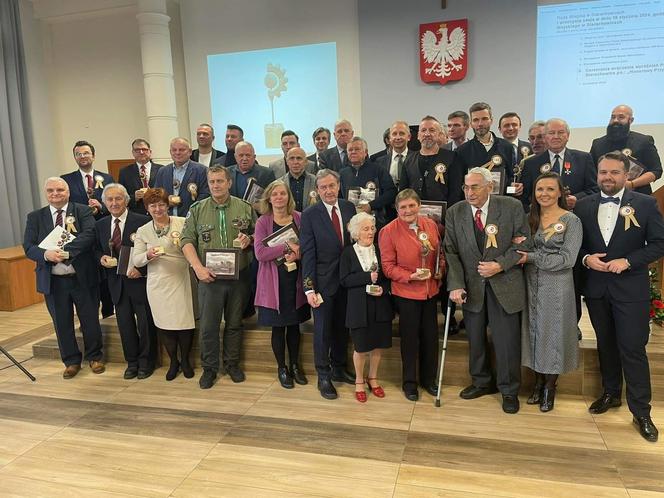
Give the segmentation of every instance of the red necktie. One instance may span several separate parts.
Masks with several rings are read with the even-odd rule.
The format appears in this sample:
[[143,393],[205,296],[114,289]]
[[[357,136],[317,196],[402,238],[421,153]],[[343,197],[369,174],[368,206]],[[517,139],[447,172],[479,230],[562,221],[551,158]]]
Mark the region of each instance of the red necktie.
[[334,229],[341,244],[343,247],[343,240],[340,221],[337,212],[337,210],[336,206],[333,206],[331,217],[332,222]]
[[482,210],[478,209],[475,214],[474,221],[476,226],[480,231],[484,231],[484,226],[481,219]]
[[114,253],[119,254],[121,246],[122,241],[121,240],[120,221],[119,217],[114,219],[115,225],[111,240]]
[[146,169],[145,165],[141,165],[140,170],[140,175],[143,187],[143,188],[147,188],[148,186],[148,180],[146,174]]
[[95,190],[93,188],[93,180],[91,175],[90,174],[86,174],[87,183],[87,187],[89,191]]
[[63,226],[63,211],[64,210],[60,209],[56,211],[57,214],[56,219],[56,223],[55,221],[56,226]]

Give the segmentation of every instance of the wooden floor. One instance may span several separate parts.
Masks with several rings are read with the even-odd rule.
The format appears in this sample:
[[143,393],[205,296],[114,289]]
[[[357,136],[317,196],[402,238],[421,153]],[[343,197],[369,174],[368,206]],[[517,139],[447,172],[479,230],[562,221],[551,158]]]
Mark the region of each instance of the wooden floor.
[[[645,443],[634,429],[626,405],[601,416],[590,415],[586,408],[592,400],[577,396],[558,396],[554,411],[545,415],[524,402],[518,415],[504,415],[497,395],[466,402],[458,397],[459,386],[444,386],[443,407],[436,409],[431,396],[424,394],[419,403],[407,402],[395,383],[386,383],[386,399],[371,397],[364,406],[353,400],[353,386],[340,385],[338,401],[325,401],[318,394],[312,374],[308,385],[285,391],[271,374],[248,372],[246,383],[234,384],[225,376],[209,391],[199,390],[196,379],[163,380],[165,369],[158,370],[149,380],[122,380],[123,364],[110,364],[105,374],[94,376],[86,366],[74,380],[63,381],[60,361],[31,359],[31,344],[49,332],[43,304],[25,310],[0,314],[0,341],[39,379],[34,384],[0,356],[0,497],[121,496],[231,497],[284,496],[413,496],[476,497],[485,496],[644,497],[664,496],[664,444]],[[664,430],[664,402],[654,402],[653,418]],[[662,329],[655,330],[655,342],[662,342]]]

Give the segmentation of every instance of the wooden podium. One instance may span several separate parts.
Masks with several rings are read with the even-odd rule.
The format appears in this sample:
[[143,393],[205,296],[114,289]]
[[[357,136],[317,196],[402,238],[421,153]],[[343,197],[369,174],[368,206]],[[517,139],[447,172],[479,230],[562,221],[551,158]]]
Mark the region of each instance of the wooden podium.
[[21,246],[9,247],[11,248],[0,249],[0,311],[11,311],[44,301],[43,300],[43,295],[36,291],[35,266],[35,262],[27,258]]

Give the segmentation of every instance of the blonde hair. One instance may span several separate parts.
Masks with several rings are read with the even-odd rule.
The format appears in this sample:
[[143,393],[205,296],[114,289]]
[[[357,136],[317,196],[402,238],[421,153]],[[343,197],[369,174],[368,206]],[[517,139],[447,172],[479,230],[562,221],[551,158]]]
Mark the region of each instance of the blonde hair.
[[275,188],[282,186],[284,187],[288,195],[288,202],[286,208],[288,215],[292,214],[295,209],[295,201],[292,193],[287,183],[280,179],[277,179],[270,183],[265,190],[258,204],[259,210],[262,214],[273,214],[273,208],[270,202],[271,195]]

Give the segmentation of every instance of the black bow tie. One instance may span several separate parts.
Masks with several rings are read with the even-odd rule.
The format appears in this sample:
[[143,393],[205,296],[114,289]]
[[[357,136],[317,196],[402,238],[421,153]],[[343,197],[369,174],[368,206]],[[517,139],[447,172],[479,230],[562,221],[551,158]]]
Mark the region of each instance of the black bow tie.
[[609,203],[614,203],[617,205],[621,204],[620,203],[620,198],[616,197],[600,197],[600,204]]

